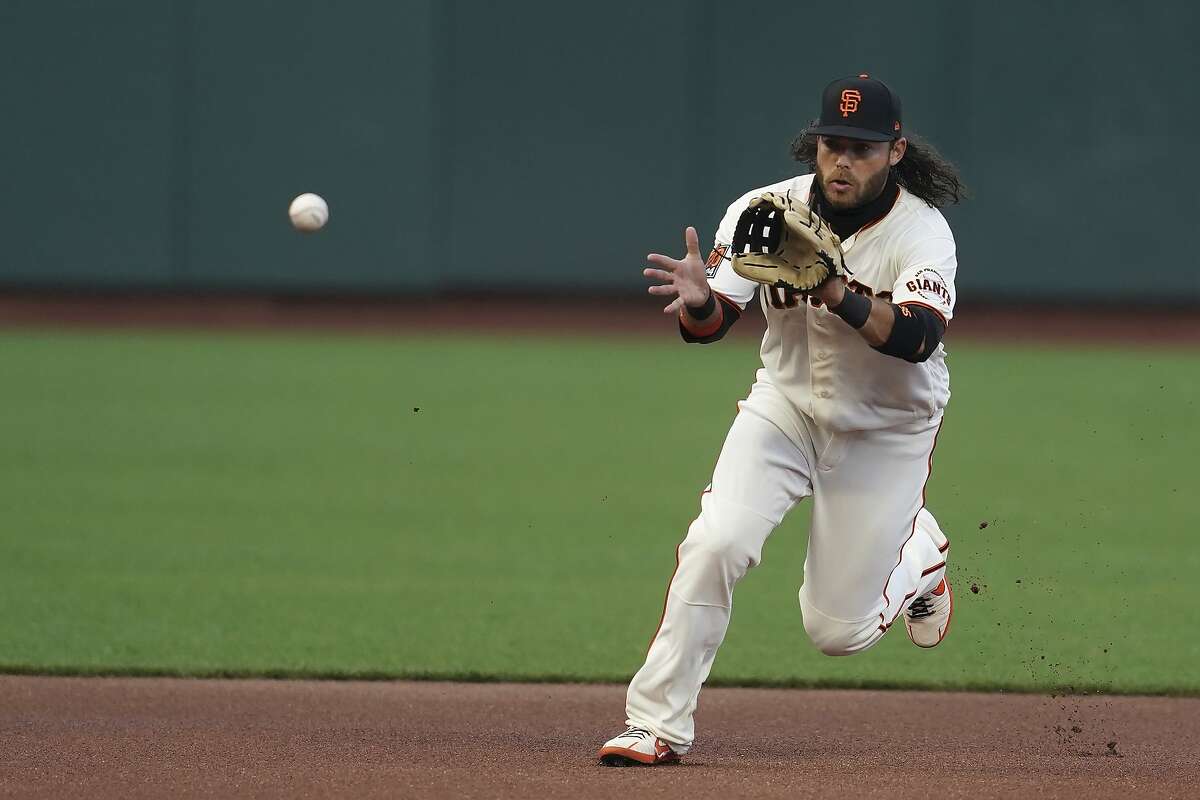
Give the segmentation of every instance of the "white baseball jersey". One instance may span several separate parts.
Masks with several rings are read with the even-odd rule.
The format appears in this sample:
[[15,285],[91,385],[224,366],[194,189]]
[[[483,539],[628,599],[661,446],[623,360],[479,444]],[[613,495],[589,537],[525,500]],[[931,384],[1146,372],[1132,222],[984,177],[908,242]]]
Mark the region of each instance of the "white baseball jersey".
[[[925,362],[913,363],[872,350],[858,332],[816,302],[798,293],[762,287],[761,303],[768,325],[760,351],[768,378],[800,410],[829,431],[875,430],[939,416],[949,399],[949,376],[942,344]],[[852,290],[880,297],[898,305],[915,304],[930,308],[948,322],[954,313],[956,253],[952,232],[941,213],[901,187],[895,205],[883,219],[858,231],[841,244]],[[735,274],[729,257],[737,219],[752,198],[763,193],[789,191],[807,200],[814,175],[803,175],[746,193],[729,207],[717,231],[715,253],[709,262],[709,281],[712,289],[744,309],[760,285]]]
[[[691,748],[697,699],[730,622],[734,585],[761,559],[764,542],[789,511],[808,496],[813,499],[803,584],[797,594],[805,630],[821,652],[844,656],[868,649],[881,639],[915,599],[935,591],[945,578],[949,540],[925,505],[925,492],[943,409],[950,395],[942,345],[925,362],[913,363],[874,351],[853,328],[803,294],[761,287],[762,304],[768,323],[761,350],[763,365],[730,430],[695,519],[681,545],[658,632],[627,693],[627,725],[651,731],[680,754]],[[956,263],[954,239],[941,213],[902,189],[888,214],[842,242],[851,288],[902,305],[920,303],[948,320],[952,317]],[[729,257],[736,222],[751,198],[766,191],[797,193],[807,200],[813,177],[805,175],[749,192],[729,207],[718,231],[708,277],[713,290],[744,309],[760,286],[734,273]],[[695,338],[720,331],[720,317],[704,333],[689,331]]]

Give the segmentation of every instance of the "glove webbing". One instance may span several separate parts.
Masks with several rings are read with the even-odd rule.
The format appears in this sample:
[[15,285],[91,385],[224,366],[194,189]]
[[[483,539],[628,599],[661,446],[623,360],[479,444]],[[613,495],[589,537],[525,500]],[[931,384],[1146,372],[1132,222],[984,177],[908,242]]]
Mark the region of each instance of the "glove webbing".
[[775,207],[764,204],[757,207],[750,213],[741,215],[735,228],[732,244],[733,251],[732,255],[745,254],[750,252],[771,253],[778,249],[783,226],[782,219],[775,219],[780,213]]

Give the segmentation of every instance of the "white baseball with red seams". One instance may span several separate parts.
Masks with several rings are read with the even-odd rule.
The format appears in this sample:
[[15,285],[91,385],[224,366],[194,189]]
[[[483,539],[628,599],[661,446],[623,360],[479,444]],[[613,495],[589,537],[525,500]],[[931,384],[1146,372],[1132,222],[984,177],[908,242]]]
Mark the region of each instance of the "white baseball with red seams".
[[[627,694],[627,725],[653,732],[679,753],[687,752],[694,738],[693,716],[699,692],[727,630],[735,583],[760,560],[762,545],[787,512],[803,499],[812,496],[812,522],[799,599],[805,630],[818,648],[831,656],[857,653],[876,643],[916,598],[933,591],[944,577],[949,543],[925,505],[925,487],[950,390],[943,345],[924,362],[914,363],[877,352],[853,329],[817,303],[745,280],[733,271],[728,254],[737,220],[750,199],[766,191],[798,193],[807,198],[814,177],[806,175],[750,191],[730,206],[718,230],[708,278],[712,289],[743,310],[758,289],[768,325],[761,347],[763,365],[728,434],[697,516],[677,552],[677,567],[669,585],[661,624]],[[939,211],[901,187],[895,203],[883,218],[842,242],[852,288],[904,305],[926,305],[948,322],[953,315],[956,254],[952,232]]]

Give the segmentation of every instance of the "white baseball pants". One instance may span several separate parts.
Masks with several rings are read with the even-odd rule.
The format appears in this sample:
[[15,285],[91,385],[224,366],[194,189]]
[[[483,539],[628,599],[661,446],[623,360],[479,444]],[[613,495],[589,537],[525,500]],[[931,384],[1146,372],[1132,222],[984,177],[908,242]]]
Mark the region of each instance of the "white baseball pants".
[[799,601],[805,630],[815,645],[828,655],[849,655],[868,648],[880,638],[917,595],[933,590],[944,575],[948,541],[924,506],[924,489],[941,418],[900,428],[831,434],[795,408],[761,372],[748,399],[742,402],[701,502],[701,512],[677,550],[677,568],[670,582],[662,620],[642,668],[634,676],[627,692],[627,724],[647,728],[684,753],[694,740],[693,716],[699,693],[727,630],[735,584],[760,560],[762,545],[788,511],[805,497],[813,496],[813,515]]

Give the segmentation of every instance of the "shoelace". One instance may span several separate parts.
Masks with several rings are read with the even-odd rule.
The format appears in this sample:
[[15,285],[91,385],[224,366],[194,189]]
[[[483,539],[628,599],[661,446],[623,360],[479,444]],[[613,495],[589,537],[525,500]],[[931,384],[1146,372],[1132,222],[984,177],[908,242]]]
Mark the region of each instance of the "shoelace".
[[630,738],[641,739],[650,735],[650,731],[643,729],[634,727],[630,727],[622,734],[617,738]]
[[910,606],[907,613],[910,619],[918,619],[930,616],[933,612],[931,605],[931,601],[928,596],[922,596],[915,599]]

